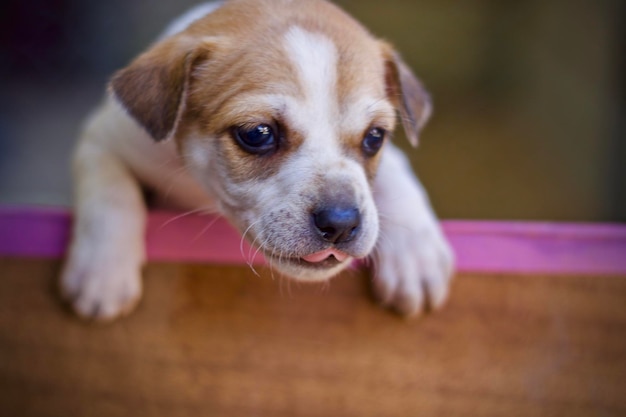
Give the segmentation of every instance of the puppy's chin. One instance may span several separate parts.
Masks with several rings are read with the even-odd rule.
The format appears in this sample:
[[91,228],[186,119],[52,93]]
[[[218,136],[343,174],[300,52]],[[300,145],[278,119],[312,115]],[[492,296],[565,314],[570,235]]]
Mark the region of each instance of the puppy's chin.
[[321,262],[314,263],[308,262],[300,258],[289,258],[274,256],[267,253],[265,256],[271,268],[296,281],[305,282],[322,282],[328,280],[342,271],[352,263],[353,258],[349,257],[340,262],[332,257]]

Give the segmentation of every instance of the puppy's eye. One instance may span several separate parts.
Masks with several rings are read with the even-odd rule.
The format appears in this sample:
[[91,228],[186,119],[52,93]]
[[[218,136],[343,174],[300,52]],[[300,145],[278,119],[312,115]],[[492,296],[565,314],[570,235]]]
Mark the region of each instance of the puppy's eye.
[[384,142],[386,132],[384,129],[375,127],[370,129],[366,134],[364,138],[362,143],[362,147],[364,152],[367,156],[374,156],[381,148]]
[[239,146],[247,152],[260,155],[268,153],[274,150],[277,146],[277,142],[274,130],[270,125],[264,124],[260,124],[253,127],[237,127],[233,129],[233,135]]

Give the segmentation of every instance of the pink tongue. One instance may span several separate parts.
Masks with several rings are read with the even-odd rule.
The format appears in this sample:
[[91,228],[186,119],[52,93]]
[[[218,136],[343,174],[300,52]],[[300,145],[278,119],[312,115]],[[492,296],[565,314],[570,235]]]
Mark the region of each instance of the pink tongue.
[[303,259],[308,262],[315,263],[321,262],[325,260],[331,256],[331,255],[335,257],[340,263],[349,257],[348,255],[342,252],[335,249],[325,249],[327,250],[320,251],[303,257]]

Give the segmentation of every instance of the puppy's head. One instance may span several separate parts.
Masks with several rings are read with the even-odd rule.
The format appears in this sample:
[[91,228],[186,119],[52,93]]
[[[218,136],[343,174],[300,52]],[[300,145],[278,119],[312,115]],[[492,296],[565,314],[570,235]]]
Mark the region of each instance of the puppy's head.
[[345,267],[352,258],[366,257],[373,248],[378,234],[378,215],[372,193],[372,186],[382,149],[394,128],[396,110],[400,113],[407,137],[416,146],[419,132],[431,112],[429,98],[421,85],[391,47],[373,37],[355,21],[333,5],[322,1],[264,0],[233,0],[180,32],[158,43],[113,77],[111,90],[131,116],[157,141],[174,140],[189,169],[221,206],[223,212],[279,271],[300,280],[324,280]]

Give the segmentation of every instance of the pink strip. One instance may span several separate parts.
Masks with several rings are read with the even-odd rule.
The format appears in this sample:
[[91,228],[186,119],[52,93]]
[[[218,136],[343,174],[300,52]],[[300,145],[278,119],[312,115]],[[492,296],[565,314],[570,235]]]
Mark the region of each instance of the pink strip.
[[587,224],[520,222],[487,222],[445,221],[444,229],[455,250],[459,271],[471,272],[518,273],[538,274],[626,275],[626,225],[610,224]]
[[[457,267],[460,272],[550,274],[599,274],[626,275],[626,225],[608,224],[575,224],[520,222],[460,221],[445,221],[444,229],[454,248],[457,256]],[[254,257],[254,264],[263,263],[262,255],[253,256],[255,252],[225,220],[211,216],[192,215],[182,216],[178,213],[158,211],[150,213],[147,236],[148,257],[151,261],[196,262],[239,265]],[[69,238],[71,218],[66,210],[60,209],[25,207],[0,207],[0,257],[60,258],[64,255]]]

